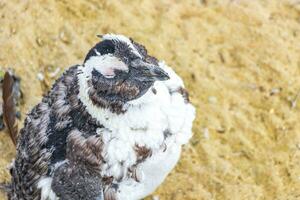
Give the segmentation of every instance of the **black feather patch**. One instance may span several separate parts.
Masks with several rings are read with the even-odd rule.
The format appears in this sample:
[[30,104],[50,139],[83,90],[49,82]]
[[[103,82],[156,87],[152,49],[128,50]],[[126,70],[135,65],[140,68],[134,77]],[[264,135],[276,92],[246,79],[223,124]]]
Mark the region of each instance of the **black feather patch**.
[[97,43],[88,53],[84,61],[85,63],[90,57],[95,56],[99,55],[98,54],[102,55],[109,54],[113,54],[115,50],[115,48],[114,43],[110,40],[104,40],[104,41]]
[[52,184],[52,188],[58,197],[62,200],[76,199],[87,200],[104,200],[103,191],[100,172],[99,173],[99,169],[103,159],[101,155],[102,147],[102,142],[100,138],[96,136],[91,136],[86,139],[82,136],[80,131],[74,129],[69,135],[67,139],[67,155],[68,161],[64,163],[55,170]]

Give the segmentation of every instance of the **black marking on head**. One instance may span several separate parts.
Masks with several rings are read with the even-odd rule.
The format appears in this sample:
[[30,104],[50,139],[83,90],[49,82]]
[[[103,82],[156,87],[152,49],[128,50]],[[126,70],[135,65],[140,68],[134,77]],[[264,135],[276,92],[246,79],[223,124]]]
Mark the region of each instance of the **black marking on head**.
[[139,58],[139,56],[138,56],[134,53],[132,48],[126,43],[122,41],[114,40],[113,41],[115,45],[116,50],[115,52],[115,56],[117,57],[125,63],[125,64],[130,65],[130,62],[135,59]]
[[88,53],[84,61],[84,62],[89,59],[89,58],[93,56],[97,56],[99,52],[100,55],[111,54],[113,54],[115,51],[115,44],[110,40],[104,40],[104,41],[97,43]]
[[129,65],[131,61],[137,58],[139,58],[139,56],[134,53],[135,50],[140,51],[144,53],[142,56],[147,55],[147,50],[146,52],[144,47],[143,50],[136,48],[139,46],[134,45],[132,46],[136,49],[132,49],[130,45],[127,43],[121,40],[115,39],[106,39],[96,44],[88,53],[84,61],[85,63],[90,57],[99,55],[112,54],[116,57],[123,61],[125,64]]

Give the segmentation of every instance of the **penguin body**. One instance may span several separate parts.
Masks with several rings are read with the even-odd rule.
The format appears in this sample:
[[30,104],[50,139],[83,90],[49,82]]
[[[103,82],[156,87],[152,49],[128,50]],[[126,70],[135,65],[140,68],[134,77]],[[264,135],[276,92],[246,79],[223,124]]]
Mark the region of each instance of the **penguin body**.
[[83,64],[70,67],[55,83],[50,91],[42,100],[28,115],[18,141],[16,158],[11,168],[12,180],[9,199],[14,200],[40,199],[44,200],[71,199],[82,199],[81,195],[96,200],[131,200],[140,199],[152,193],[163,181],[179,160],[182,145],[187,143],[191,137],[192,123],[195,117],[195,110],[189,101],[187,92],[180,77],[164,63],[148,55],[146,50],[143,46],[124,36],[109,34],[103,36],[103,40],[91,49],[87,55]]

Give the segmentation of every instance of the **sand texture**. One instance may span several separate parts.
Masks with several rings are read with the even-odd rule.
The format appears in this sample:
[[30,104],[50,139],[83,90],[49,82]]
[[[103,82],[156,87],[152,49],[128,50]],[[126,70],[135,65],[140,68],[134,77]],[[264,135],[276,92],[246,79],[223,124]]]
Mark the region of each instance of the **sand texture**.
[[[94,35],[113,32],[128,35],[146,46],[151,54],[167,62],[183,78],[190,93],[191,100],[197,108],[197,118],[194,124],[194,135],[189,145],[185,146],[180,162],[161,187],[156,191],[154,199],[167,200],[228,200],[263,200],[267,199],[293,200],[300,199],[300,0],[191,0],[183,1],[175,0],[155,1],[149,0],[125,1],[75,0],[69,1],[39,0],[35,1],[23,0],[0,0],[0,69],[13,68],[16,74],[21,77],[24,100],[21,106],[22,118],[41,99],[42,95],[67,66],[81,63],[86,53],[99,39]],[[9,181],[8,166],[14,156],[14,148],[5,132],[0,132],[0,182]],[[44,82],[38,79],[39,75],[44,75]],[[0,199],[5,199],[3,193]]]

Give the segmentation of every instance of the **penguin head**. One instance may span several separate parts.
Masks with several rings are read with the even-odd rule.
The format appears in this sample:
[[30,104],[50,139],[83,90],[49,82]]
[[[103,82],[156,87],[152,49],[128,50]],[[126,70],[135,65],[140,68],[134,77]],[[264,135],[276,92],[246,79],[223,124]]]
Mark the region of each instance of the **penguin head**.
[[159,67],[157,59],[148,55],[147,50],[141,45],[131,39],[121,35],[108,34],[101,36],[102,41],[96,44],[87,54],[83,64],[83,71],[85,72],[89,90],[88,92],[91,100],[96,104],[103,107],[107,107],[118,104],[120,105],[138,98],[145,94],[155,81],[163,81],[169,79],[168,75],[164,70]]

